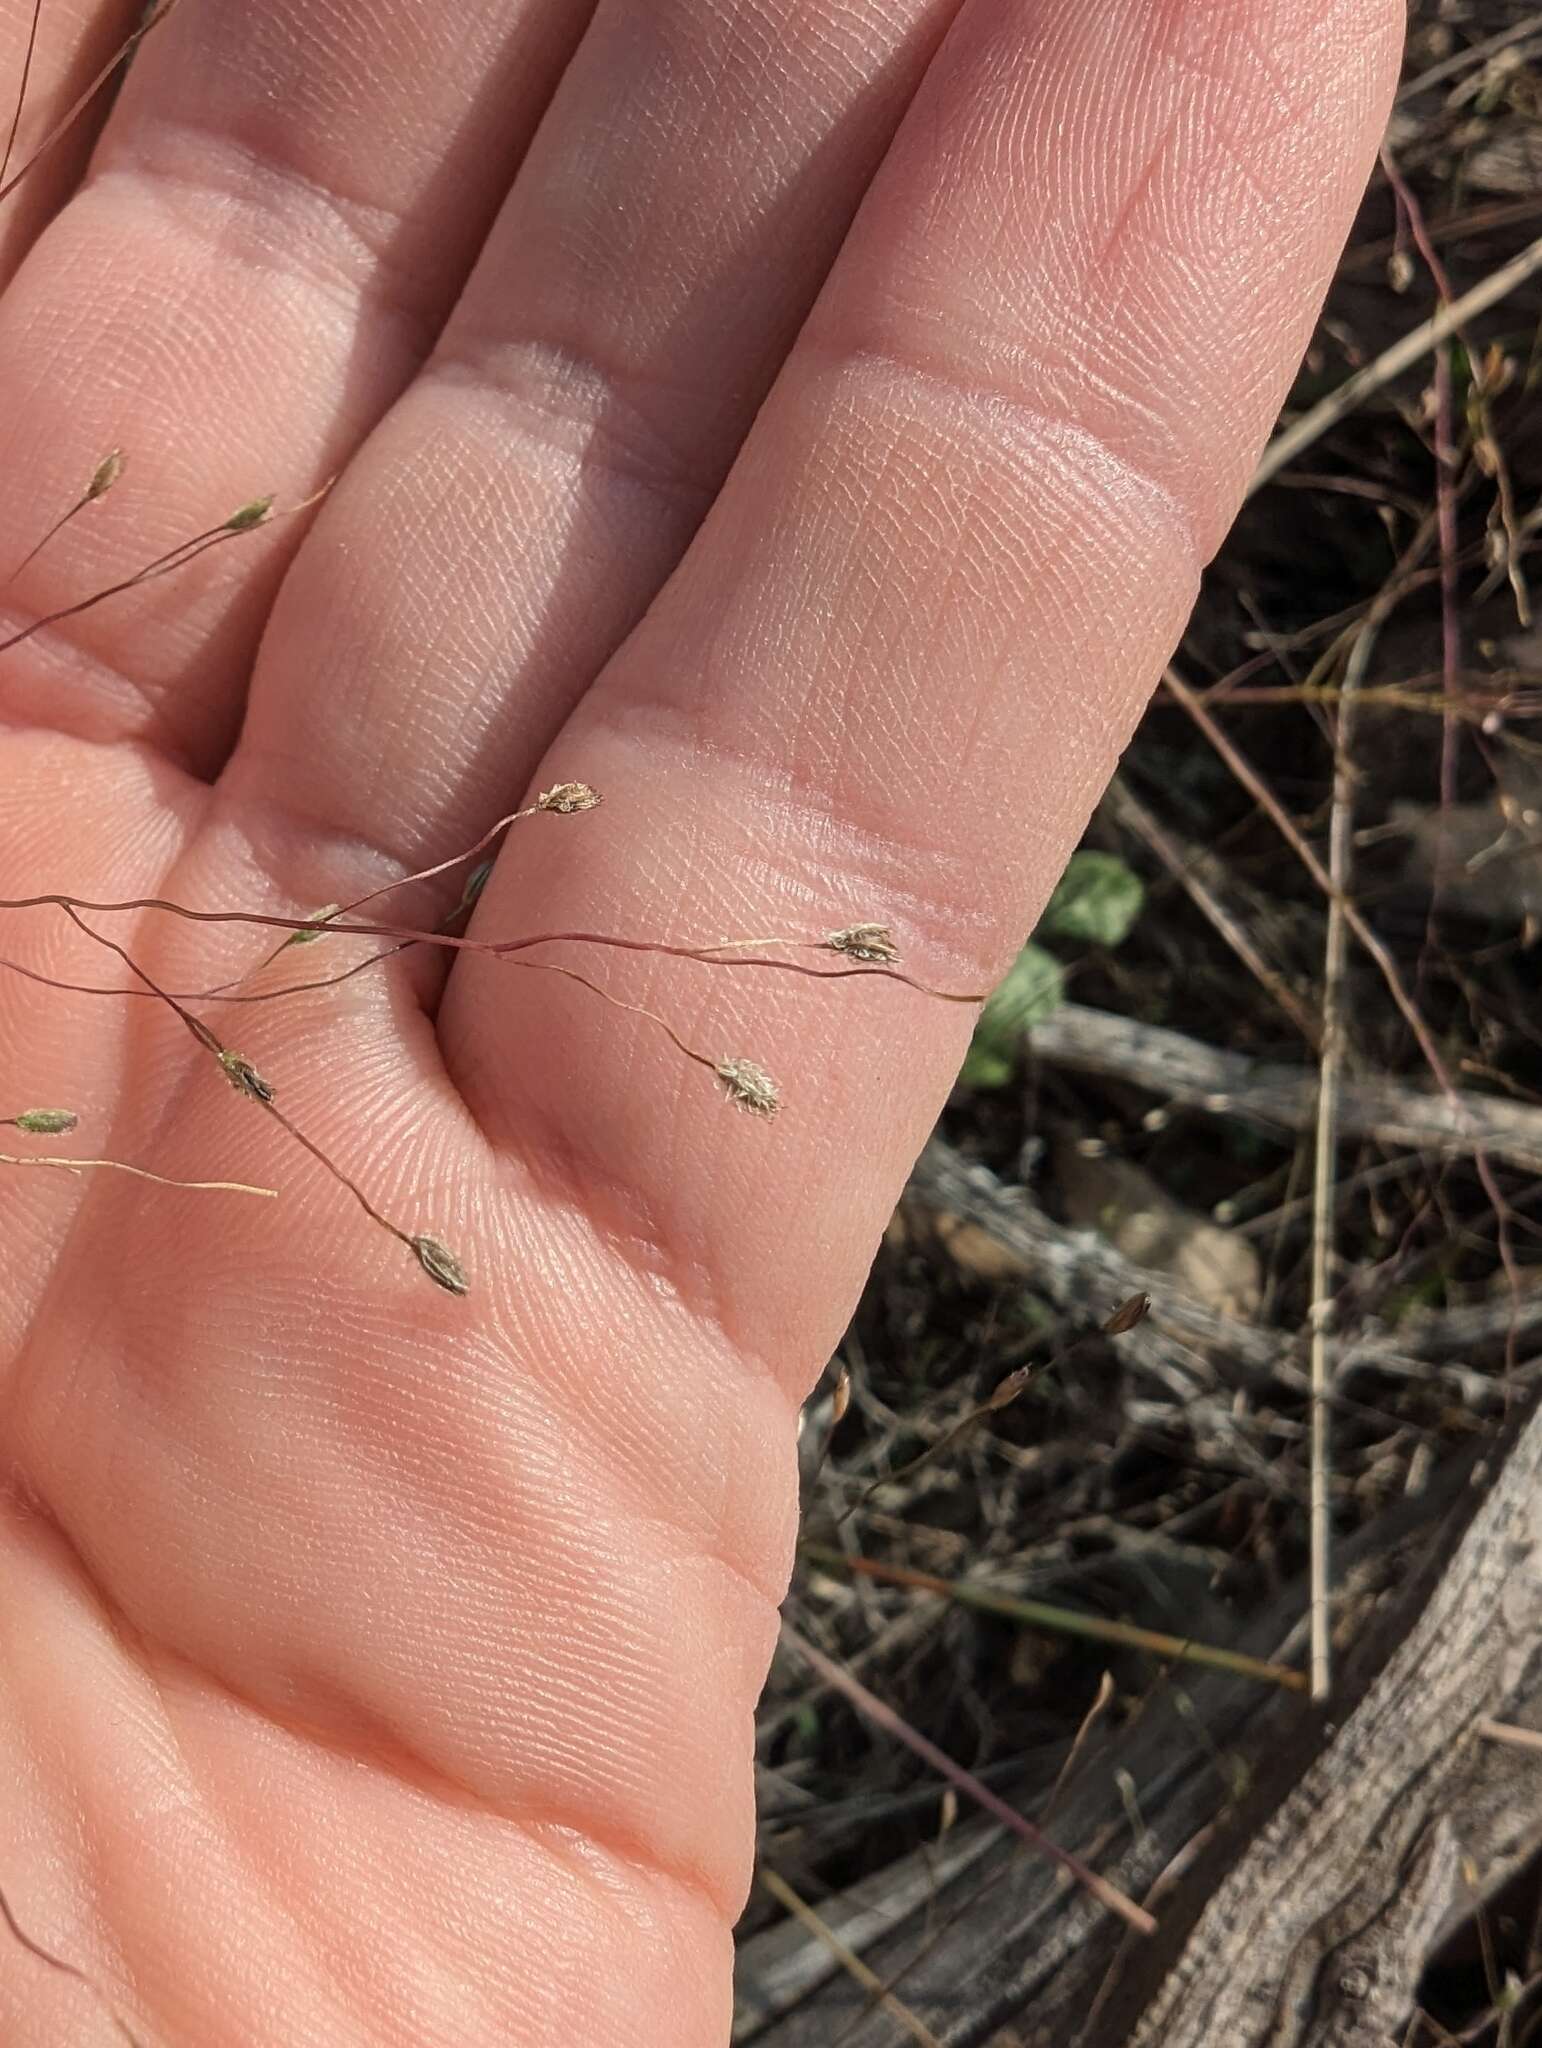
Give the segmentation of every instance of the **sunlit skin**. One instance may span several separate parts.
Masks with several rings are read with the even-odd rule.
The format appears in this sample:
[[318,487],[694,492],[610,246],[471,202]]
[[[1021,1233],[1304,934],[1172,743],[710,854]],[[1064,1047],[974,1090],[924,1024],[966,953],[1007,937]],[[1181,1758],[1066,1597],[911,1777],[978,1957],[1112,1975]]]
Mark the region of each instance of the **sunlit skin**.
[[[1399,0],[607,0],[592,19],[574,0],[187,0],[141,47],[90,162],[70,146],[38,166],[0,252],[0,573],[21,559],[118,446],[126,468],[0,595],[0,636],[108,584],[264,492],[324,501],[34,638],[0,660],[0,895],[56,889],[304,915],[466,847],[527,791],[582,778],[605,803],[516,826],[473,917],[474,935],[584,929],[691,942],[883,921],[922,981],[986,987],[1028,931],[1182,625],[1290,379],[1369,167],[1397,60]],[[142,2041],[210,2048],[343,2043],[722,2047],[751,1846],[751,1722],[791,1561],[796,1410],[840,1335],[893,1202],[966,1046],[969,1013],[883,979],[834,983],[575,948],[551,950],[709,1053],[765,1066],[785,1096],[774,1121],[744,1114],[651,1023],[554,974],[414,954],[332,992],[207,1017],[386,1216],[451,1248],[472,1292],[444,1293],[155,1001],[64,996],[0,973],[0,1114],[52,1103],[80,1112],[72,1135],[9,1141],[280,1189],[279,1200],[9,1169],[0,1185],[5,1480],[0,1606],[0,1887],[27,1931],[94,1977]],[[113,2039],[91,1994],[0,1938],[0,2037],[12,2048]],[[273,935],[144,917],[110,927],[163,986],[204,987],[261,961]],[[61,92],[138,17],[138,1],[45,0],[31,136]],[[53,912],[0,913],[0,954],[45,973],[118,982],[125,971]],[[20,54],[27,10],[4,0],[0,61]]]

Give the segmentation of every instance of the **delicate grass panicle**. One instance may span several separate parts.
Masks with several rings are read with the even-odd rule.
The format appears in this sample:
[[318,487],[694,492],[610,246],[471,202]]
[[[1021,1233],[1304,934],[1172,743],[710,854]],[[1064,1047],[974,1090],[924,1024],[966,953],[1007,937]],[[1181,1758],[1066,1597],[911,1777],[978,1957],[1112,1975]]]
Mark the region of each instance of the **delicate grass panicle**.
[[[691,944],[600,932],[542,931],[510,937],[468,935],[459,929],[477,902],[493,865],[484,850],[514,824],[537,816],[574,817],[598,810],[602,794],[585,781],[564,780],[541,792],[530,806],[499,819],[470,848],[345,904],[331,903],[303,918],[256,912],[212,911],[155,897],[98,903],[62,892],[0,902],[0,912],[56,907],[87,937],[125,962],[138,986],[113,986],[67,982],[20,969],[47,986],[78,995],[156,999],[168,1007],[215,1062],[233,1090],[266,1111],[349,1192],[371,1220],[409,1249],[423,1271],[444,1291],[462,1297],[471,1289],[465,1266],[435,1235],[406,1229],[381,1214],[354,1180],[277,1108],[279,1087],[243,1053],[229,1047],[190,1003],[263,1003],[335,986],[416,946],[433,945],[490,956],[512,967],[564,977],[620,1010],[655,1023],[688,1060],[714,1073],[731,1103],[753,1116],[769,1120],[782,1109],[782,1089],[761,1062],[741,1054],[715,1058],[688,1044],[661,1015],[627,1000],[564,961],[524,957],[533,949],[561,946],[670,955],[703,967],[778,970],[823,979],[873,973],[948,1001],[977,1002],[979,997],[928,987],[893,968],[899,952],[889,926],[866,920],[816,939],[795,935]],[[284,933],[246,975],[195,991],[168,991],[153,980],[128,950],[85,917],[147,911],[199,924],[247,924]],[[383,939],[388,943],[336,972],[274,988],[249,989],[250,974],[293,947],[357,938]],[[458,898],[436,926],[407,925],[360,912],[392,893],[461,869],[469,870]],[[272,500],[255,500],[213,531],[220,536],[251,530],[267,518]],[[785,957],[787,949],[811,949],[839,953],[853,965],[828,971]],[[29,1111],[15,1125],[33,1134],[58,1134],[74,1125],[39,1121],[65,1112]],[[100,595],[130,590],[142,575]]]
[[[220,522],[159,555],[134,572],[71,603],[42,615],[0,641],[0,655],[29,640],[45,629],[88,612],[108,600],[180,570],[212,548],[257,530],[269,520],[274,502],[272,494],[248,501]],[[77,513],[103,496],[122,471],[124,457],[115,450],[101,461],[79,500],[49,527],[12,574],[13,579]],[[303,504],[291,509],[297,512],[306,508]]]
[[[0,902],[0,911],[56,907],[87,937],[125,962],[139,986],[113,986],[66,982],[25,970],[35,981],[77,995],[156,998],[172,1010],[238,1093],[263,1108],[331,1173],[373,1220],[409,1249],[425,1273],[447,1292],[463,1296],[470,1286],[464,1266],[435,1236],[408,1231],[380,1214],[351,1177],[277,1109],[278,1087],[244,1054],[231,1048],[188,1005],[195,1002],[258,1004],[337,985],[416,946],[429,945],[480,953],[516,968],[563,976],[620,1010],[656,1024],[687,1059],[715,1074],[733,1105],[766,1120],[782,1108],[781,1088],[763,1065],[745,1055],[714,1058],[685,1042],[663,1016],[625,999],[562,960],[524,958],[531,949],[578,945],[606,951],[663,954],[712,968],[771,969],[823,979],[875,973],[943,1000],[977,1002],[977,997],[929,987],[891,967],[899,954],[888,925],[862,922],[818,939],[795,936],[689,944],[599,932],[561,931],[474,938],[457,930],[479,898],[492,865],[483,850],[514,824],[539,815],[577,816],[598,810],[602,795],[588,783],[569,779],[541,792],[532,805],[496,821],[470,848],[346,904],[329,904],[303,918],[256,912],[210,911],[156,897],[99,903],[62,892]],[[155,983],[126,948],[87,921],[85,914],[109,915],[151,911],[198,924],[249,924],[285,934],[253,967],[265,966],[288,949],[326,939],[382,938],[389,943],[338,971],[276,988],[248,989],[249,974],[196,991],[170,991]],[[470,869],[458,899],[436,927],[401,924],[359,912],[394,891],[464,868]],[[788,948],[834,950],[855,964],[825,971],[782,956]]]
[[[974,1002],[980,998],[932,988],[892,969],[899,953],[889,926],[872,920],[853,924],[819,938],[794,935],[688,944],[625,934],[570,931],[471,937],[463,931],[495,865],[492,849],[513,825],[536,816],[577,817],[599,809],[602,793],[585,781],[566,778],[541,791],[529,806],[497,819],[472,846],[346,904],[331,903],[304,917],[206,910],[156,897],[97,903],[65,892],[0,902],[0,912],[56,907],[87,937],[125,962],[137,985],[116,987],[68,982],[16,967],[35,981],[71,994],[159,1000],[177,1016],[239,1094],[264,1109],[349,1192],[372,1220],[410,1250],[423,1272],[450,1295],[465,1296],[471,1285],[460,1259],[431,1234],[407,1230],[380,1214],[354,1180],[277,1108],[278,1088],[247,1056],[229,1047],[188,1004],[210,1002],[256,1004],[337,985],[414,947],[432,945],[487,954],[515,967],[561,975],[615,1007],[658,1024],[684,1057],[715,1074],[731,1103],[762,1120],[778,1114],[782,1090],[763,1065],[746,1056],[715,1058],[687,1044],[661,1015],[626,1000],[566,962],[522,957],[533,948],[582,946],[602,952],[662,953],[704,966],[775,969],[829,979],[862,972],[883,974],[940,999]],[[116,915],[147,911],[196,923],[243,924],[279,930],[285,935],[244,975],[205,988],[177,993],[155,984],[128,949],[86,921],[85,914]],[[0,642],[0,655],[45,629],[187,566],[211,548],[259,531],[275,516],[273,494],[251,498],[219,522],[159,555],[129,576],[37,618]],[[287,950],[322,939],[384,939],[385,945],[333,973],[275,988],[249,989],[252,974]],[[409,925],[361,912],[395,892],[460,870],[467,870],[457,900],[434,926]],[[124,452],[114,449],[100,461],[79,497],[45,532],[18,570],[74,518],[106,495],[124,471]],[[68,1113],[32,1109],[9,1122],[30,1135],[62,1135],[75,1125]],[[825,971],[785,957],[788,948],[834,951],[853,965]],[[237,1189],[244,1183],[202,1182],[173,1184]],[[314,497],[288,509],[292,515],[316,501]]]
[[[16,967],[35,981],[69,994],[157,999],[176,1015],[238,1093],[267,1112],[348,1191],[373,1222],[410,1250],[421,1270],[445,1292],[462,1297],[471,1289],[466,1267],[435,1235],[406,1229],[381,1214],[354,1180],[277,1108],[278,1086],[244,1054],[228,1046],[189,1003],[261,1003],[337,985],[414,947],[429,944],[490,955],[513,967],[563,976],[617,1008],[656,1023],[687,1060],[713,1072],[732,1104],[761,1120],[773,1118],[782,1107],[781,1088],[764,1066],[748,1056],[713,1057],[691,1046],[657,1013],[630,1002],[564,961],[523,957],[532,949],[581,946],[604,953],[636,952],[669,955],[707,967],[772,969],[824,978],[876,972],[941,999],[974,1002],[980,998],[931,988],[893,970],[899,952],[889,925],[862,921],[817,938],[800,935],[687,943],[600,932],[556,931],[473,938],[463,930],[493,868],[490,850],[514,824],[536,816],[577,817],[599,809],[602,794],[586,781],[566,778],[541,791],[529,806],[500,818],[470,847],[346,904],[331,903],[304,917],[208,910],[155,897],[98,903],[65,892],[0,902],[0,912],[57,908],[89,939],[117,956],[130,969],[135,985],[118,987],[68,982]],[[245,924],[282,931],[283,937],[243,975],[202,989],[172,992],[153,981],[126,947],[87,921],[85,913],[111,916],[147,911],[196,923]],[[51,626],[185,567],[211,548],[254,533],[274,518],[275,497],[264,493],[122,579],[33,620],[0,642],[0,655]],[[384,939],[384,946],[334,972],[278,988],[249,989],[251,974],[288,950],[325,939]],[[394,892],[465,869],[459,897],[434,926],[407,925],[363,911]],[[49,526],[13,576],[70,522],[107,495],[124,471],[124,453],[116,448],[101,459],[78,498]],[[72,1112],[31,1109],[6,1122],[31,1136],[61,1136],[76,1127]],[[852,965],[825,971],[784,956],[790,948],[834,951]],[[170,1183],[265,1193],[228,1182]],[[68,1160],[2,1162],[71,1165]],[[160,1179],[137,1167],[122,1169]],[[315,498],[289,509],[302,512]]]

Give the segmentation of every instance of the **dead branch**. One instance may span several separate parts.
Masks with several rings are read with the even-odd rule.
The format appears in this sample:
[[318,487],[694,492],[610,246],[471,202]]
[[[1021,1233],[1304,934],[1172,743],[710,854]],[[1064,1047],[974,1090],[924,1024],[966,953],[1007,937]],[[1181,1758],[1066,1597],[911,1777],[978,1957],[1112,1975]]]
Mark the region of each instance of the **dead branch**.
[[[1424,1502],[1401,1502],[1343,1547],[1333,1620],[1343,1666],[1340,1691],[1326,1712],[1230,1679],[1169,1680],[1135,1722],[1093,1750],[1056,1808],[1056,1830],[1110,1867],[1160,1921],[1155,1943],[1122,1941],[1088,1902],[982,1829],[956,1830],[938,1863],[909,1859],[887,1900],[875,1879],[855,1899],[821,1901],[821,1912],[912,2017],[952,2048],[1381,2048],[1407,2020],[1421,1964],[1453,1915],[1471,1903],[1457,1876],[1459,1858],[1471,1859],[1478,1897],[1492,1895],[1542,1842],[1542,1765],[1528,1747],[1484,1738],[1484,1722],[1542,1725],[1542,1415],[1533,1415],[1510,1443],[1450,1464]],[[759,2048],[895,2048],[911,2038],[836,1961],[775,1929],[747,1948],[735,2040]],[[1288,1616],[1304,1607],[1304,1587],[1294,1587],[1276,1609],[1240,1633],[1243,1645],[1269,1655],[1289,1649]]]
[[[1310,1128],[1316,1110],[1317,1076],[1315,1068],[1265,1061],[1208,1046],[1184,1034],[1067,1002],[1032,1029],[1031,1046],[1037,1057],[1050,1064],[1127,1083],[1176,1102],[1215,1114],[1239,1116],[1294,1132]],[[1370,1137],[1393,1147],[1468,1155],[1480,1150],[1532,1171],[1542,1171],[1542,1108],[1464,1090],[1451,1097],[1416,1088],[1390,1077],[1346,1072],[1340,1083],[1337,1120],[1342,1133]]]
[[1534,1413],[1432,1584],[1419,1586],[1391,1652],[1354,1705],[1321,1727],[1311,1760],[1214,1890],[1194,1889],[1204,1902],[1148,2002],[1133,1982],[1123,2002],[1139,2006],[1134,2024],[1080,2037],[1145,2048],[1207,2048],[1218,2040],[1253,2048],[1355,2048],[1393,2037],[1408,2017],[1426,1952],[1458,1898],[1458,1857],[1475,1867],[1479,1897],[1506,1881],[1542,1840],[1542,1771],[1527,1750],[1485,1741],[1478,1725],[1485,1717],[1533,1726],[1542,1711],[1542,1418]]
[[[932,1139],[913,1173],[909,1197],[934,1216],[956,1250],[970,1251],[968,1239],[960,1247],[958,1232],[969,1231],[995,1250],[1000,1277],[1015,1276],[1033,1287],[1058,1307],[1091,1320],[1105,1317],[1133,1292],[1149,1294],[1151,1313],[1121,1340],[1121,1356],[1185,1401],[1194,1401],[1224,1382],[1307,1390],[1301,1335],[1262,1327],[1211,1310],[1176,1288],[1170,1278],[1137,1267],[1093,1231],[1068,1229],[1037,1207],[1026,1189],[1009,1186],[983,1166],[966,1161],[945,1140]],[[1375,1369],[1403,1377],[1445,1377],[1469,1401],[1486,1401],[1502,1396],[1502,1386],[1471,1371],[1472,1364],[1513,1342],[1523,1344],[1542,1333],[1542,1293],[1513,1300],[1508,1295],[1469,1307],[1411,1315],[1393,1331],[1370,1325],[1335,1336],[1328,1346],[1335,1382],[1341,1386],[1350,1374]],[[1308,1099],[1314,1078],[1308,1071],[1303,1078]]]

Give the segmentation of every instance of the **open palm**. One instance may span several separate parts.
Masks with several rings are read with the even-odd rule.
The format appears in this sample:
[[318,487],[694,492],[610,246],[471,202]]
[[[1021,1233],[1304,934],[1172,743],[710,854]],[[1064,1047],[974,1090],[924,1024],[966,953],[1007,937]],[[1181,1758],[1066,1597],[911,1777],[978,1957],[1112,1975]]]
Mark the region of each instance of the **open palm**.
[[[923,980],[979,988],[1023,937],[1183,619],[1298,354],[1376,138],[1402,6],[1361,0],[600,0],[187,0],[142,46],[79,190],[59,150],[23,186],[0,313],[0,552],[18,561],[113,446],[126,472],[4,591],[11,631],[120,577],[264,491],[325,501],[31,639],[0,659],[0,887],[302,916],[455,853],[535,785],[585,779],[603,808],[517,825],[474,914],[478,937],[584,930],[699,942],[885,921]],[[786,1097],[775,1123],[739,1115],[655,1025],[554,974],[417,950],[330,991],[200,1012],[394,1224],[444,1239],[473,1283],[455,1300],[219,1070],[161,1003],[65,994],[0,975],[0,1111],[66,1103],[80,1131],[14,1148],[106,1154],[173,1178],[269,1184],[279,1200],[11,1168],[0,1186],[5,1476],[0,1607],[0,1887],[28,1932],[97,1979],[147,2042],[721,2044],[751,1834],[749,1728],[790,1560],[795,1408],[840,1332],[890,1205],[961,1056],[969,1015],[887,980],[833,982],[551,944],[528,957],[576,966],[708,1052],[763,1061]],[[250,970],[274,934],[150,915],[97,918],[165,988],[197,989]],[[0,1949],[0,2032],[8,2045],[108,2039],[112,2023],[84,1989],[11,1942]],[[0,913],[5,959],[65,980],[123,984],[127,972],[51,909]],[[66,0],[45,13],[36,105],[133,25],[134,5]],[[459,878],[411,900],[420,921],[453,905]],[[20,52],[28,8],[3,0],[4,50]],[[326,940],[293,962],[352,961],[361,942]]]

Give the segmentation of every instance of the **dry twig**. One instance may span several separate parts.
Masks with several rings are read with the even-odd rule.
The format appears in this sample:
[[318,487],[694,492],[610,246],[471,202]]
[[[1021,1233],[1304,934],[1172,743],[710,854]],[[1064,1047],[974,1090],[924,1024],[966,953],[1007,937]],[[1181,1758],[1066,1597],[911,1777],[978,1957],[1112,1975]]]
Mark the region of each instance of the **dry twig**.
[[1389,384],[1483,312],[1504,299],[1542,269],[1542,238],[1537,239],[1518,255],[1400,339],[1270,441],[1250,481],[1247,493],[1250,497],[1372,395]]
[[1137,1932],[1149,1935],[1156,1933],[1156,1921],[1130,1898],[1070,1852],[1053,1843],[1004,1800],[956,1762],[790,1626],[784,1623],[780,1640],[854,1706],[869,1721],[910,1748],[920,1758],[1044,1856],[1059,1864],[1087,1893]]

